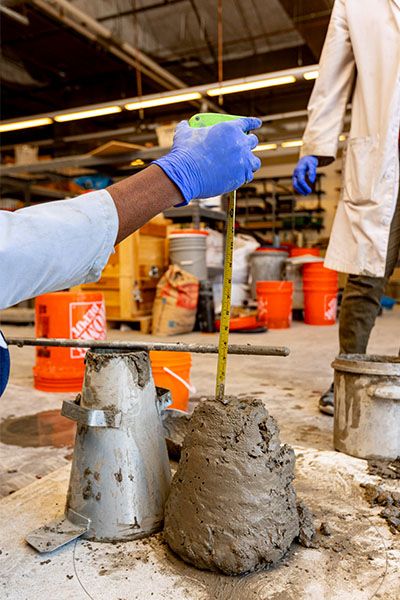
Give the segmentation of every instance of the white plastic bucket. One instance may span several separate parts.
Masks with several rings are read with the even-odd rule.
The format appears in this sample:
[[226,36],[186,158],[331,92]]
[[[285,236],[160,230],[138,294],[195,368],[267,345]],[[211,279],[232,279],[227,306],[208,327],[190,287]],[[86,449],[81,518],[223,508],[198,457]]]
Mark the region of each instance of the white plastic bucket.
[[207,238],[208,232],[199,230],[180,230],[182,231],[172,232],[169,236],[169,254],[171,263],[178,265],[183,269],[196,277],[200,280],[207,280],[207,266],[206,262]]

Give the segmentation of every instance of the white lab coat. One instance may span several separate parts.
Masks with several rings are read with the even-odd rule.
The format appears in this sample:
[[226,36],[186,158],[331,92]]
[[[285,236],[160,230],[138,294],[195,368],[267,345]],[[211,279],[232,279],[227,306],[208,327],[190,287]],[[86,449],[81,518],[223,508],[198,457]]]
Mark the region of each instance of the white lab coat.
[[46,203],[22,209],[15,212],[0,211],[0,309],[13,305],[19,301],[45,293],[84,283],[98,280],[114,246],[119,226],[118,215],[113,199],[105,189],[83,195],[73,199]]
[[390,225],[397,199],[399,182],[398,142],[400,118],[400,0],[336,0],[333,10],[320,62],[320,72],[308,105],[309,121],[304,135],[301,156],[310,155],[336,158],[338,138],[342,130],[347,102],[352,102],[351,130],[344,153],[343,162],[342,190],[332,230],[325,262],[326,267],[343,272],[380,277],[384,275]]

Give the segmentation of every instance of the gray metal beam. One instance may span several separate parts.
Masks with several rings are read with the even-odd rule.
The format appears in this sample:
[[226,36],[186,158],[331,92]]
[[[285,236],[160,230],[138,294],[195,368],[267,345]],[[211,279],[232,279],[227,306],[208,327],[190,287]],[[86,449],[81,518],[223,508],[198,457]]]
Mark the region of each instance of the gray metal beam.
[[56,158],[51,160],[41,161],[27,165],[0,166],[0,176],[10,175],[11,176],[21,173],[33,173],[53,172],[73,168],[98,168],[102,166],[113,164],[127,164],[137,159],[141,159],[145,161],[150,161],[169,152],[169,148],[153,147],[154,148],[145,149],[114,156],[103,157],[86,154]]

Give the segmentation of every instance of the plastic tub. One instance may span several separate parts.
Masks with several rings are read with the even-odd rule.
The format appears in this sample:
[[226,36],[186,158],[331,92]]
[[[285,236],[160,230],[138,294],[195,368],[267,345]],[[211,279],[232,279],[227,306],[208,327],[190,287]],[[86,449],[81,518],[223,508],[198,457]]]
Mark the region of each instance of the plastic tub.
[[258,314],[258,318],[261,324],[265,324],[270,329],[290,328],[292,317],[292,306],[293,282],[289,281],[260,281],[256,283]]
[[[38,296],[35,303],[36,311],[36,337],[78,339],[95,339],[102,340],[106,339],[106,321],[104,299],[103,292],[57,292]],[[35,390],[56,392],[76,392],[81,390],[85,368],[84,361],[87,349],[79,348],[47,347],[36,347],[36,362],[33,368]]]
[[304,322],[307,324],[320,326],[331,325],[336,323],[337,307],[338,275],[336,271],[325,268],[322,263],[311,263],[303,266],[304,317]]
[[167,388],[171,391],[173,402],[170,408],[186,411],[188,407],[189,391],[195,392],[194,388],[190,383],[190,373],[192,361],[190,353],[184,352],[162,351],[153,351],[149,352],[154,382],[156,386]]
[[[260,324],[257,316],[253,315],[249,316],[236,317],[230,318],[229,327],[229,331],[251,330],[260,328]],[[215,323],[216,328],[219,332],[220,328],[220,320],[216,320]]]

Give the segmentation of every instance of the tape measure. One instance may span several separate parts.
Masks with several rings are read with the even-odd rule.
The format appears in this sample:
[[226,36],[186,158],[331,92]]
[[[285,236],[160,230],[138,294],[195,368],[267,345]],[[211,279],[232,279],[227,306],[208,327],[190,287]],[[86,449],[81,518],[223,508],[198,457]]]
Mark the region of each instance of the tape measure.
[[[225,248],[221,317],[218,351],[217,375],[216,384],[216,397],[222,401],[224,396],[227,364],[227,358],[229,331],[229,327],[231,308],[231,296],[234,240],[235,212],[236,206],[236,190],[229,194]],[[215,113],[200,113],[192,117],[189,121],[190,126],[195,127],[207,127],[225,121],[233,120],[240,117],[238,116]]]

